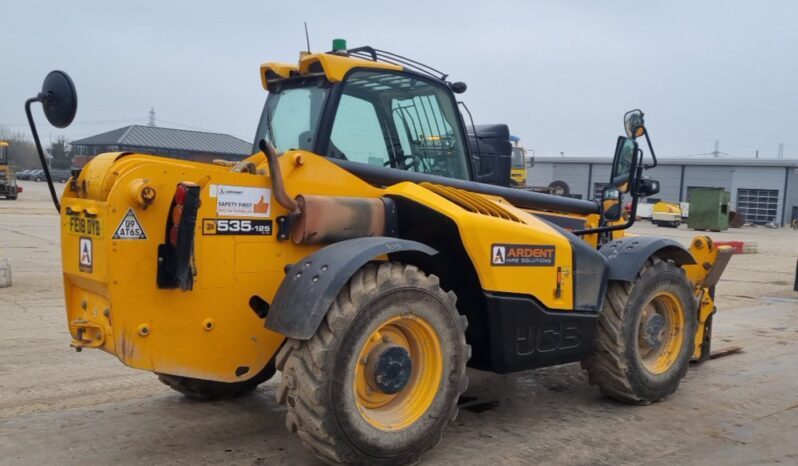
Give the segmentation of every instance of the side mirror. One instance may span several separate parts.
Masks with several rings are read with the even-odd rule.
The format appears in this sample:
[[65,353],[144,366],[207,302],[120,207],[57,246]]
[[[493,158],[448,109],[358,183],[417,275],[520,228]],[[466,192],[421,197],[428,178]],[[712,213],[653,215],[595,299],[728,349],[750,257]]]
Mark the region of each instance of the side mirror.
[[638,145],[633,138],[619,136],[616,145],[615,153],[613,161],[610,184],[618,189],[620,193],[624,193],[629,192],[631,180],[636,168]]
[[65,72],[56,70],[49,73],[44,80],[41,91],[37,95],[26,100],[25,105],[26,114],[42,167],[56,211],[60,212],[60,202],[54,188],[52,179],[31,111],[31,105],[37,102],[41,103],[47,120],[54,126],[58,128],[65,128],[71,124],[76,114],[77,108],[77,96],[75,87],[71,79]]
[[635,138],[643,136],[645,134],[644,115],[642,111],[637,109],[625,113],[624,118],[624,127],[628,138]]
[[660,189],[660,185],[659,181],[650,179],[640,179],[638,185],[637,190],[637,194],[642,197],[647,197],[659,193]]
[[608,187],[602,191],[602,218],[607,222],[614,222],[621,219],[621,193],[616,189]]
[[64,128],[70,125],[76,115],[77,107],[77,96],[75,87],[70,77],[63,71],[56,70],[49,73],[44,80],[41,91],[37,98],[42,104],[44,113],[48,121],[55,127],[60,128]]
[[449,86],[453,93],[458,94],[464,93],[467,89],[467,87],[466,83],[457,81],[459,82],[457,82],[449,83]]

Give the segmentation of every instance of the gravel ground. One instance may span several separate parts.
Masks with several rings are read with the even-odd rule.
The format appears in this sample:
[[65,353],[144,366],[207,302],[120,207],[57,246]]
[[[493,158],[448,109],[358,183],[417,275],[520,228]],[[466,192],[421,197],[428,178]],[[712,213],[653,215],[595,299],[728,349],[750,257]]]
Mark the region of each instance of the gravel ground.
[[[476,397],[449,428],[442,444],[424,457],[424,464],[675,464],[705,464],[798,463],[798,362],[798,294],[792,291],[798,250],[798,231],[750,228],[710,234],[717,239],[756,242],[758,254],[735,256],[717,290],[719,312],[715,319],[714,346],[740,345],[745,351],[691,368],[679,391],[665,401],[645,407],[627,406],[602,397],[575,364],[507,376],[472,372],[469,396]],[[276,379],[264,384],[252,397],[215,403],[193,403],[165,388],[152,374],[126,368],[113,357],[98,351],[73,352],[64,317],[60,264],[58,222],[44,183],[22,182],[24,190],[18,201],[0,201],[0,255],[12,259],[14,285],[0,290],[0,464],[291,464],[308,465],[317,463],[283,427],[284,410],[274,402]],[[695,232],[640,224],[632,232],[665,235],[688,243]]]

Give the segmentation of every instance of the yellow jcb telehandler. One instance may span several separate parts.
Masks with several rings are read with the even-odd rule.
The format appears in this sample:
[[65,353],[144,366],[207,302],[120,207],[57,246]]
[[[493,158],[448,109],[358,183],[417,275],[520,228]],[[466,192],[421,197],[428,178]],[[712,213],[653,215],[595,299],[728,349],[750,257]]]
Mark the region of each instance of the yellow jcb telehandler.
[[[191,398],[216,399],[245,394],[280,371],[277,399],[286,406],[286,426],[325,463],[409,464],[436,445],[458,411],[457,400],[467,387],[466,367],[505,373],[579,361],[602,393],[627,403],[648,404],[674,393],[691,359],[704,359],[709,351],[714,289],[730,255],[705,236],[696,237],[689,249],[667,238],[622,236],[634,221],[620,220],[622,196],[629,196],[635,209],[639,198],[658,192],[658,184],[641,176],[656,161],[640,110],[625,115],[626,136],[618,137],[610,184],[601,202],[570,199],[476,182],[464,126],[454,95],[467,86],[413,60],[369,47],[350,49],[337,40],[331,52],[303,54],[297,64],[264,63],[259,76],[268,94],[255,137],[257,152],[242,162],[210,164],[132,153],[105,153],[94,158],[68,181],[60,203],[53,195],[61,219],[62,261],[68,327],[74,349],[97,348],[114,355],[128,366],[155,372],[163,383]],[[48,120],[59,128],[71,123],[78,105],[72,81],[62,71],[49,74],[40,93],[25,105],[41,102]],[[646,164],[637,139],[645,136],[652,159]]]
[[0,195],[10,200],[16,200],[20,192],[22,192],[22,187],[17,185],[16,177],[15,176],[10,163],[8,151],[9,146],[8,142],[0,140]]

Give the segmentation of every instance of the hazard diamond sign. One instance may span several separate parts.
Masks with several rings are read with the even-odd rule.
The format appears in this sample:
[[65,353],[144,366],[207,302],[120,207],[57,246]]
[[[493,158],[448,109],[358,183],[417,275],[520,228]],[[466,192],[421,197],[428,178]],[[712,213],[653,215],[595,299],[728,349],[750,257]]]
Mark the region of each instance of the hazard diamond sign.
[[132,208],[129,208],[113,235],[112,239],[119,240],[141,240],[147,238],[143,229]]

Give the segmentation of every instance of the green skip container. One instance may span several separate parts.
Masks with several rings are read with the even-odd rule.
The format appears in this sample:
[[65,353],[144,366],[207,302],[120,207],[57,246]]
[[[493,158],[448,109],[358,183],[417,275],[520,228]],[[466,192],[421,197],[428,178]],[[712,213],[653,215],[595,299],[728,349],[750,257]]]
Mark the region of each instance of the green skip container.
[[688,228],[698,230],[705,230],[718,231],[727,230],[729,226],[729,213],[730,193],[722,188],[695,188],[690,191],[689,211],[688,222]]

